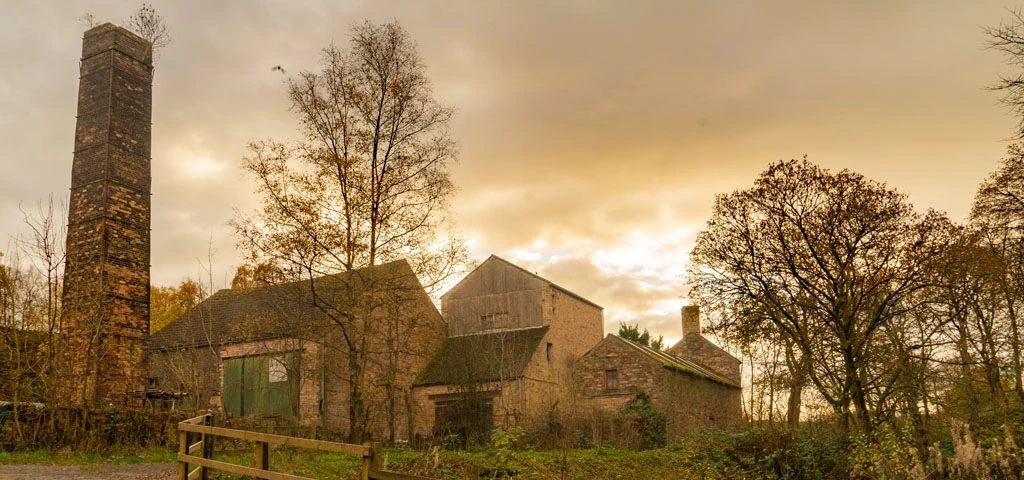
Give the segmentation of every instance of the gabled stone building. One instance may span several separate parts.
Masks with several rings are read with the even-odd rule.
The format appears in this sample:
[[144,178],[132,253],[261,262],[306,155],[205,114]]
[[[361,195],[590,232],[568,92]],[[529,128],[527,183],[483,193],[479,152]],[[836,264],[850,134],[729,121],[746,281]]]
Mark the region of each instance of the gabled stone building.
[[495,426],[529,425],[556,405],[572,375],[572,364],[603,337],[603,309],[595,303],[507,261],[493,255],[442,296],[442,310],[448,325],[448,338],[415,383],[412,399],[415,407],[415,434],[420,437],[440,437],[455,433],[465,439],[482,436]]
[[256,416],[291,425],[319,426],[331,432],[345,435],[364,421],[367,427],[366,437],[399,441],[409,438],[411,423],[410,389],[415,375],[422,370],[444,339],[444,321],[405,260],[308,280],[244,290],[221,290],[151,336],[151,375],[157,379],[160,388],[187,390],[200,408],[210,408],[232,419]]
[[611,334],[584,355],[576,364],[576,371],[583,384],[585,393],[597,409],[615,411],[641,391],[650,397],[652,406],[667,416],[669,421],[667,434],[670,439],[677,439],[697,429],[711,427],[726,428],[741,419],[741,380],[738,360],[700,335],[697,307],[683,307],[684,338],[666,351],[656,350]]
[[699,307],[695,306],[685,306],[681,308],[682,322],[682,339],[668,349],[667,353],[695,362],[705,365],[734,382],[739,383],[741,378],[740,367],[741,361],[713,343],[701,334]]

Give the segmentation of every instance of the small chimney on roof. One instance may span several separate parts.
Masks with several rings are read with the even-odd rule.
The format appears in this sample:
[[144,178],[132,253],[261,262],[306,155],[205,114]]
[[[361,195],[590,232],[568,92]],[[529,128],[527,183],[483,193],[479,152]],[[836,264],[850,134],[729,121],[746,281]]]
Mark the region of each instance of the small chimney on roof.
[[682,314],[682,326],[683,338],[684,340],[691,336],[700,337],[699,306],[683,306],[681,310]]

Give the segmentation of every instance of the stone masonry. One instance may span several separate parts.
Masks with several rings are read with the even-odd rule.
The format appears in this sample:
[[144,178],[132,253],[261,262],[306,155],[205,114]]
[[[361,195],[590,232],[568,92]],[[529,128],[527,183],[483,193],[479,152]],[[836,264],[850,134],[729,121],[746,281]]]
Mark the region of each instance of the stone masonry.
[[152,50],[150,43],[127,30],[108,23],[93,28],[84,33],[67,236],[67,259],[63,297],[64,325],[67,341],[62,370],[71,402],[90,406],[123,404],[126,392],[142,388],[145,374],[145,347],[149,331],[151,150]]
[[683,338],[667,350],[667,352],[685,359],[698,362],[709,367],[737,383],[741,383],[740,360],[733,356],[710,341],[701,334],[699,307],[695,306],[685,306],[681,308]]

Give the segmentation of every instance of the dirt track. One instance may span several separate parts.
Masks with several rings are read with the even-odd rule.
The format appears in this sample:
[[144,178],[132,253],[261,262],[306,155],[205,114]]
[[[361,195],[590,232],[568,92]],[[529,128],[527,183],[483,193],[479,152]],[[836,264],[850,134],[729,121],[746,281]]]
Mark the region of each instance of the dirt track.
[[132,480],[168,480],[174,478],[176,463],[147,463],[128,465],[106,465],[102,464],[75,466],[42,465],[38,464],[12,465],[0,465],[0,480],[92,480],[109,479]]

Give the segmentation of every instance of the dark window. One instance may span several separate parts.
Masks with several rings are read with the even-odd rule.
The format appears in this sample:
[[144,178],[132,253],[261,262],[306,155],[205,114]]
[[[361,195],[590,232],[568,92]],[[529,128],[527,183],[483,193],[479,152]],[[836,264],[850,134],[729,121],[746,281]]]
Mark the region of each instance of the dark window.
[[486,314],[480,316],[480,330],[490,330],[504,328],[509,328],[509,314],[506,312],[498,312],[496,313]]
[[605,388],[610,390],[614,389],[618,389],[618,373],[617,369],[610,369],[605,371]]
[[553,344],[551,343],[547,343],[546,348],[546,357],[548,362],[552,362],[552,356]]
[[491,397],[484,395],[468,395],[462,398],[434,401],[435,414],[434,437],[440,439],[449,438],[453,441],[464,446],[481,444],[485,443],[493,426],[493,401]]

